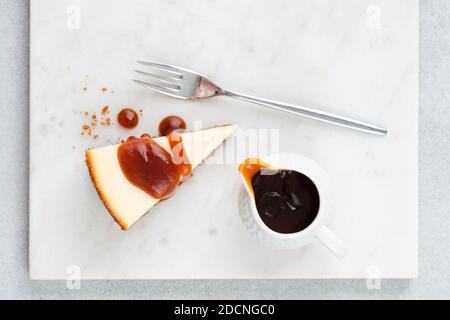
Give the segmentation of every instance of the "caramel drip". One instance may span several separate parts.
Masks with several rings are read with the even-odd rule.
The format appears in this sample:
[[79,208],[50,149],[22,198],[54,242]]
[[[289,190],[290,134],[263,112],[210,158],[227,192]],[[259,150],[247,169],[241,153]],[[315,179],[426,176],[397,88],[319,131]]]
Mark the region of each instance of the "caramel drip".
[[130,129],[136,127],[139,121],[139,118],[137,112],[130,108],[123,108],[119,113],[117,117],[118,122],[122,127]]
[[172,158],[173,162],[177,165],[178,171],[182,178],[192,175],[192,166],[189,160],[185,151],[180,130],[174,130],[167,136],[172,153]]
[[182,130],[186,129],[186,124],[184,120],[180,117],[178,116],[172,115],[167,117],[160,121],[159,128],[160,135],[166,136],[170,134],[173,131],[178,129],[182,129]]
[[255,158],[248,158],[241,163],[239,167],[239,171],[242,176],[243,176],[249,190],[251,190],[252,194],[254,195],[252,183],[252,180],[256,173],[257,173],[262,169],[271,169],[276,170],[276,169],[259,159]]

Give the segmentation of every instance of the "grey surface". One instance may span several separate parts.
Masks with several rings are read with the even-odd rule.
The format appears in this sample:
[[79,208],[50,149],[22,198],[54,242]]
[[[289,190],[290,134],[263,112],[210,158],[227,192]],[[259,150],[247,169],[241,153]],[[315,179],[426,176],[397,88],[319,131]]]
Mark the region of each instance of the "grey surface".
[[253,299],[354,298],[371,299],[389,298],[450,298],[450,198],[449,194],[450,182],[449,160],[450,156],[450,53],[450,0],[433,0],[421,1],[420,36],[420,115],[419,230],[419,278],[415,280],[382,280],[380,290],[369,290],[365,280],[263,280],[203,281],[82,281],[80,290],[68,290],[64,281],[29,281],[28,276],[28,112],[29,6],[28,1],[0,0],[0,112],[2,138],[0,168],[1,175],[0,182],[0,298],[39,299],[43,298],[78,299],[92,298],[111,299],[131,298],[168,299],[188,298],[201,299],[232,298]]

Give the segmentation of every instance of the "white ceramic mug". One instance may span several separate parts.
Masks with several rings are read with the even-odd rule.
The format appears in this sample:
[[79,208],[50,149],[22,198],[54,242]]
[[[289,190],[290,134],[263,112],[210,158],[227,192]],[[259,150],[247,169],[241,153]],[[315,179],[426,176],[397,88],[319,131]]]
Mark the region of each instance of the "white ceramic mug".
[[241,176],[245,191],[241,191],[240,208],[240,215],[245,225],[250,232],[260,240],[274,247],[281,249],[294,249],[305,245],[317,239],[329,249],[336,257],[341,258],[346,255],[347,249],[343,242],[325,225],[328,221],[330,212],[329,181],[328,177],[323,169],[311,159],[297,154],[282,153],[272,155],[261,160],[275,168],[293,170],[301,173],[307,176],[316,185],[319,195],[320,203],[319,210],[315,219],[309,226],[299,232],[286,234],[280,233],[272,230],[265,224],[259,215],[253,195],[244,178]]

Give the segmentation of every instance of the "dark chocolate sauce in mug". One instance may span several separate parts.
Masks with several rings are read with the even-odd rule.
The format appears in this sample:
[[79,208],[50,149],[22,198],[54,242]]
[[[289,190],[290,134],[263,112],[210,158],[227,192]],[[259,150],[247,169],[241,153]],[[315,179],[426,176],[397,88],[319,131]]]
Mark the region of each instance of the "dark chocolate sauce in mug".
[[254,199],[258,213],[263,222],[271,229],[276,232],[286,234],[295,233],[303,230],[309,226],[315,219],[318,213],[320,205],[320,200],[317,188],[313,181],[305,175],[297,171],[274,168],[267,164],[257,159],[248,159],[240,165],[240,171],[253,193]]

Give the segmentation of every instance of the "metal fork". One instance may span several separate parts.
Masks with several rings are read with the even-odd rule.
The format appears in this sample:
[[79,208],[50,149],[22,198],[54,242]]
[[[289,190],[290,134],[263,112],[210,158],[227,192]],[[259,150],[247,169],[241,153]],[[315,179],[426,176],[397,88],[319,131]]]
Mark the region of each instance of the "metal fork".
[[205,77],[198,73],[187,69],[165,64],[142,61],[137,62],[152,68],[153,72],[147,72],[139,70],[134,70],[138,73],[149,77],[154,81],[150,82],[146,82],[139,80],[133,80],[137,83],[142,85],[147,88],[166,95],[182,99],[204,99],[216,96],[226,96],[235,98],[282,111],[336,125],[378,135],[384,135],[388,132],[386,129],[364,122],[305,107],[254,97],[238,93],[225,90],[216,85]]

